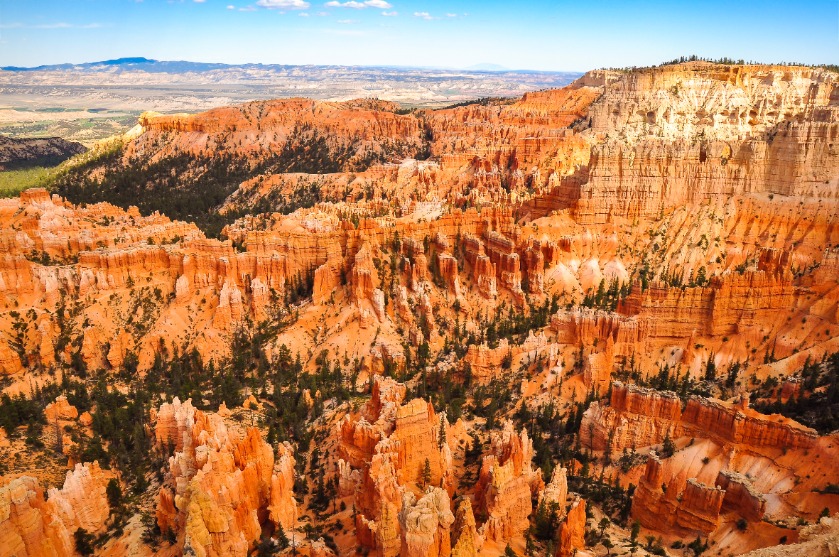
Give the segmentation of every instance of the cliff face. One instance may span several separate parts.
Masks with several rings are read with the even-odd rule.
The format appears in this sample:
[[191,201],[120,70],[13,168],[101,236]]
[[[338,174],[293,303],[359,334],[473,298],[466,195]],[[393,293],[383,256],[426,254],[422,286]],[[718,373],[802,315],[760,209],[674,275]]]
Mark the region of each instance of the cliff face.
[[0,555],[7,557],[69,556],[76,555],[74,535],[77,529],[82,528],[91,533],[101,533],[110,512],[105,491],[108,480],[113,476],[95,464],[77,464],[74,470],[68,472],[62,489],[51,488],[46,495],[36,479],[28,476],[0,478]]
[[738,473],[729,471],[720,471],[715,485],[725,491],[723,506],[731,509],[750,521],[757,521],[762,519],[766,510],[766,498],[754,488],[750,479]]
[[839,517],[833,516],[821,518],[818,523],[803,528],[799,536],[799,543],[769,547],[743,554],[747,557],[826,557],[834,555],[839,551]]
[[270,445],[263,441],[257,429],[249,428],[244,439],[229,431],[219,415],[195,410],[189,401],[182,403],[176,398],[172,404],[163,404],[157,414],[155,436],[160,447],[173,446],[176,452],[170,458],[166,486],[160,490],[156,519],[161,530],[174,532],[183,551],[199,555],[247,555],[262,531],[261,517],[267,516],[275,527],[287,529],[293,528],[297,517],[296,504],[293,497],[294,461],[290,445],[279,445],[276,457]]
[[[598,450],[611,449],[612,453],[666,445],[666,438],[673,440],[676,454],[663,460],[651,453],[632,500],[632,516],[646,528],[678,535],[701,533],[708,535],[719,529],[722,514],[729,514],[757,524],[767,514],[767,497],[776,497],[794,506],[801,496],[798,489],[780,495],[776,486],[787,472],[807,474],[812,468],[807,456],[813,451],[820,452],[821,441],[815,432],[779,415],[767,416],[748,408],[745,396],[738,404],[693,396],[684,405],[674,393],[656,391],[614,382],[609,406],[594,402],[584,415],[580,430],[583,444]],[[788,451],[791,455],[788,463],[783,457]]]
[[648,459],[646,469],[633,498],[632,516],[644,526],[659,531],[709,534],[719,526],[719,516],[725,493],[724,489],[704,485],[693,478],[688,479],[680,491],[676,482],[664,483],[661,463],[654,454]]
[[[265,157],[271,152],[280,152],[285,148],[302,148],[307,142],[312,143],[320,139],[326,141],[334,157],[349,147],[353,152],[344,154],[350,167],[360,162],[365,154],[365,148],[384,149],[388,142],[401,142],[406,154],[418,150],[422,142],[420,125],[416,118],[396,114],[397,104],[379,101],[349,101],[342,104],[301,99],[288,99],[248,103],[240,106],[219,108],[197,115],[161,115],[145,112],[138,122],[145,132],[126,154],[130,157],[161,135],[169,133],[181,139],[177,142],[171,143],[157,156],[162,157],[183,151],[199,154],[216,145],[220,136],[225,136],[225,144],[245,157]],[[253,138],[253,124],[259,122],[259,135]],[[346,144],[337,143],[346,139]]]
[[[839,106],[835,101],[836,75],[830,72],[805,68],[746,66],[723,69],[715,65],[699,63],[632,73],[607,85],[601,98],[589,110],[593,133],[607,134],[611,130],[621,130],[623,139],[609,139],[592,149],[588,183],[582,187],[575,214],[585,222],[604,222],[609,216],[648,217],[665,208],[684,203],[700,203],[715,195],[735,195],[752,192],[829,197],[836,197],[837,154],[825,146],[825,140],[837,133]],[[629,196],[620,195],[621,191],[631,192]]]
[[683,411],[681,401],[675,393],[654,391],[616,382],[612,384],[612,393],[609,406],[602,406],[596,402],[585,413],[581,427],[581,438],[585,444],[597,450],[603,450],[611,441],[612,449],[635,448],[659,444],[668,436],[672,439],[685,436],[706,437],[725,443],[765,448],[805,448],[815,446],[817,432],[778,415],[767,416],[748,408],[747,398],[735,404],[694,396],[689,399]]

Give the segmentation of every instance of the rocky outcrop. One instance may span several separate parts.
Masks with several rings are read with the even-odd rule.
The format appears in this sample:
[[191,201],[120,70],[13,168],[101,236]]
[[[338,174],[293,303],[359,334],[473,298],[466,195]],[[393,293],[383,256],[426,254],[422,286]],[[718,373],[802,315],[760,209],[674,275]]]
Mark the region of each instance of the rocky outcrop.
[[793,421],[777,415],[767,416],[748,408],[748,398],[743,396],[739,404],[728,404],[718,401],[693,397],[688,401],[683,414],[683,421],[696,431],[707,432],[722,439],[727,442],[760,447],[785,447],[804,448],[813,446],[817,437],[816,432]]
[[766,511],[766,498],[755,489],[750,479],[741,474],[726,470],[719,472],[715,485],[726,492],[722,503],[725,509],[732,510],[744,518],[751,521],[758,521],[762,519]]
[[450,509],[450,501],[448,493],[439,488],[431,488],[418,499],[412,492],[403,492],[402,499],[402,506],[399,516],[399,522],[401,533],[401,546],[400,555],[408,557],[448,557],[451,553],[450,529],[455,519]]
[[[451,549],[450,528],[454,519],[451,510],[448,490],[452,489],[452,454],[447,442],[440,437],[441,426],[446,432],[449,428],[444,415],[438,416],[427,401],[415,398],[404,405],[405,385],[376,376],[371,398],[357,416],[346,416],[337,427],[340,457],[345,463],[338,466],[341,477],[350,479],[358,471],[360,479],[355,490],[356,530],[359,542],[383,556],[394,556],[403,551],[436,551],[435,555],[448,555]],[[413,490],[432,488],[417,500]],[[347,464],[357,469],[352,471]]]
[[333,264],[325,263],[316,269],[314,275],[313,298],[313,302],[317,304],[322,304],[329,300],[335,288],[339,286],[341,280],[339,271]]
[[556,504],[560,512],[564,512],[568,492],[567,477],[567,469],[558,466],[553,469],[550,481],[539,494],[539,504],[545,504],[547,505]]
[[476,503],[488,518],[481,527],[480,534],[486,540],[499,541],[508,540],[520,534],[527,528],[528,518],[532,511],[531,497],[544,487],[540,470],[534,470],[532,466],[533,446],[525,430],[519,434],[515,432],[511,423],[507,422],[502,432],[492,434],[490,454],[483,457],[479,478],[475,488],[476,496]]
[[263,441],[257,429],[249,428],[244,440],[229,431],[220,415],[196,411],[189,401],[182,403],[176,398],[172,404],[163,404],[157,414],[156,438],[160,447],[173,446],[177,449],[170,459],[166,485],[160,491],[157,513],[158,524],[163,531],[173,530],[184,551],[200,556],[217,554],[246,555],[259,538],[263,525],[260,520],[269,519],[276,528],[291,529],[296,521],[296,504],[293,497],[294,461],[290,445],[279,446],[277,460],[271,447]]
[[677,395],[614,382],[609,406],[604,407],[595,401],[585,413],[581,427],[581,438],[586,445],[597,450],[603,450],[611,442],[613,449],[649,446],[661,443],[668,434],[671,439],[684,436],[712,438],[721,442],[756,447],[812,447],[817,437],[816,432],[793,421],[777,415],[766,416],[749,408],[745,397],[737,404],[694,396],[689,399],[684,409]]
[[46,495],[36,479],[29,476],[7,477],[0,478],[0,557],[59,557],[76,555],[74,533],[80,528],[95,534],[103,530],[110,513],[106,492],[106,484],[113,475],[94,464],[77,464],[73,471],[68,471],[62,489],[51,488]]
[[75,420],[79,415],[77,408],[70,404],[67,400],[66,396],[59,395],[54,402],[47,405],[44,411],[45,416],[48,422],[53,423],[60,420],[66,421]]
[[580,430],[581,440],[588,446],[596,450],[604,450],[610,443],[613,450],[620,450],[624,448],[643,447],[661,443],[668,433],[672,439],[681,434],[680,424],[682,407],[681,402],[676,393],[656,391],[618,382],[613,382],[609,406],[603,406],[595,400],[584,415]]
[[704,485],[693,478],[688,479],[682,488],[675,479],[664,478],[661,461],[653,454],[648,459],[646,469],[639,483],[632,501],[632,517],[640,522],[642,526],[660,531],[669,531],[707,534],[715,530],[719,525],[719,516],[725,494],[724,489]]
[[586,515],[585,511],[586,503],[584,499],[579,498],[573,502],[564,520],[560,525],[558,546],[554,557],[571,557],[580,551],[585,549]]
[[553,366],[557,364],[558,356],[556,344],[548,342],[547,336],[543,333],[534,334],[531,332],[525,340],[520,344],[511,345],[506,339],[502,339],[495,348],[491,348],[485,343],[478,345],[469,345],[464,361],[470,365],[473,379],[482,382],[487,382],[508,371],[516,360],[527,354],[531,358],[544,357],[547,361],[548,365]]
[[800,530],[798,543],[787,545],[780,545],[756,550],[744,554],[744,557],[832,557],[839,554],[839,515],[835,514],[833,516],[821,518],[817,524],[806,526]]
[[476,557],[482,545],[483,541],[479,536],[477,532],[475,519],[470,499],[462,497],[457,504],[451,539],[452,547],[452,557]]

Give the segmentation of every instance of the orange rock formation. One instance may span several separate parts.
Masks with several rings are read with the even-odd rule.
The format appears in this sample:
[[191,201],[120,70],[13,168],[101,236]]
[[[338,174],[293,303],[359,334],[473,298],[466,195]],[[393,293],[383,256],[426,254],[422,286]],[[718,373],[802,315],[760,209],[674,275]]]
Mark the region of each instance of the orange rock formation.
[[36,479],[26,476],[0,478],[0,555],[6,557],[76,556],[74,534],[79,527],[91,533],[101,533],[110,512],[105,492],[107,483],[112,475],[95,464],[77,464],[74,470],[68,472],[62,489],[51,488],[46,495]]
[[172,404],[163,404],[158,412],[155,434],[159,447],[173,446],[176,450],[169,460],[169,474],[166,487],[161,488],[157,510],[157,521],[162,531],[171,530],[178,535],[178,545],[197,555],[247,555],[263,529],[259,517],[266,514],[275,527],[286,529],[293,528],[297,515],[293,492],[294,459],[289,445],[279,445],[276,460],[272,447],[263,441],[257,429],[249,428],[244,439],[229,431],[219,415],[195,410],[189,401],[182,403],[176,398]]

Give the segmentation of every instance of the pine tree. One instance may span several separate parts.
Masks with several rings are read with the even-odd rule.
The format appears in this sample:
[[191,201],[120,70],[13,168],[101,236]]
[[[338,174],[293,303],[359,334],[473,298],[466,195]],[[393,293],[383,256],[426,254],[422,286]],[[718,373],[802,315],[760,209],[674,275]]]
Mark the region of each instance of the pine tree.
[[669,430],[665,436],[664,441],[663,439],[662,453],[665,458],[672,456],[675,451],[675,445],[669,435]]
[[426,488],[431,482],[431,475],[432,477],[430,461],[426,457],[424,467],[422,472],[421,483],[421,487]]
[[446,432],[446,420],[445,415],[441,414],[440,419],[438,438],[438,449],[442,451],[443,446],[447,443]]

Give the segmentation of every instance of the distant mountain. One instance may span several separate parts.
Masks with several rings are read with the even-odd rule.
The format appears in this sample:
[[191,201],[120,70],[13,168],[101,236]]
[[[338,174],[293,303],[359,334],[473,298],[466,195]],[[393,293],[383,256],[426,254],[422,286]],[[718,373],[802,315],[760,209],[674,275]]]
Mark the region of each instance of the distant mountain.
[[[141,70],[151,72],[182,73],[187,72],[200,72],[235,67],[227,64],[191,62],[187,61],[162,61],[140,57],[127,57],[115,59],[78,64],[69,63],[50,65],[43,65],[35,67],[28,67],[8,66],[0,68],[0,70],[18,72],[41,71],[58,71],[75,69],[84,70],[93,70],[105,67],[115,67],[128,70]],[[261,64],[246,64],[241,67],[257,67]]]
[[[30,67],[10,66],[0,67],[1,71],[18,72],[51,71],[84,70],[102,70],[108,68],[115,68],[119,70],[134,71],[138,70],[153,73],[169,73],[174,74],[194,72],[199,73],[217,70],[234,69],[286,70],[294,68],[307,68],[350,67],[350,66],[320,65],[294,65],[253,63],[237,64],[212,63],[183,61],[164,61],[139,57],[125,57],[116,59],[75,64],[68,63]],[[579,74],[575,72],[559,72],[524,70],[513,70],[497,64],[489,63],[480,63],[457,71],[483,73],[487,72],[525,74],[541,73],[546,74]],[[353,68],[382,69],[408,71],[429,71],[451,70],[444,68],[430,68],[403,66],[351,66]]]
[[43,166],[55,166],[75,155],[87,151],[86,147],[79,143],[56,138],[14,139],[0,134],[0,170],[13,170]]

